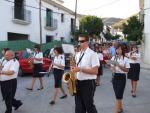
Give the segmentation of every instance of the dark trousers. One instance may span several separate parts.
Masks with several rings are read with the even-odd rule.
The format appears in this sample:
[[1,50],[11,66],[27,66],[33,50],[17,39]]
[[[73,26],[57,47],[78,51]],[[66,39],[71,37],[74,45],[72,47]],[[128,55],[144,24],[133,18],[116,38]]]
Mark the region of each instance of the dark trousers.
[[77,92],[75,96],[75,113],[87,113],[85,112],[90,113],[97,113],[96,106],[95,108],[94,101],[94,95],[96,86],[95,81],[96,80],[86,80],[82,81],[77,81]]
[[4,113],[12,113],[12,106],[15,107],[19,106],[17,105],[20,104],[20,101],[15,99],[15,97],[14,99],[16,91],[17,85],[17,79],[13,79],[11,80],[6,81],[2,81],[0,82],[1,84],[1,89],[2,95],[6,105],[6,112]]

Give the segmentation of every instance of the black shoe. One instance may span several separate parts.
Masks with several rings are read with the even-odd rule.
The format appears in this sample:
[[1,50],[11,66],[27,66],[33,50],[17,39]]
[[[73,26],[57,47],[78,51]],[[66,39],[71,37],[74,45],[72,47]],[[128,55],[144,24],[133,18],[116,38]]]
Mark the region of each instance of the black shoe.
[[41,90],[45,88],[43,87],[39,88],[36,90]]
[[20,103],[13,109],[16,110],[21,106],[24,104],[20,101]]
[[28,90],[32,91],[34,89],[30,88],[25,88]]
[[53,105],[55,104],[55,101],[52,101],[48,104]]
[[134,94],[132,94],[132,97],[135,98],[137,96]]
[[67,95],[63,95],[65,96],[61,96],[60,99],[68,98],[67,97]]

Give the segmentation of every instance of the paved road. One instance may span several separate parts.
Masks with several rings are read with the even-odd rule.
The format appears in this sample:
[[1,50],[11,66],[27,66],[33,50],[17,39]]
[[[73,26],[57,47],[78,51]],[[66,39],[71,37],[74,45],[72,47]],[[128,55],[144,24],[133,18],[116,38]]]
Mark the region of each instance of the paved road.
[[[35,85],[35,89],[31,92],[26,90],[25,88],[29,86],[31,82],[31,77],[20,77],[18,80],[18,86],[17,93],[16,95],[17,99],[21,99],[24,103],[22,107],[16,111],[13,111],[13,113],[74,113],[74,98],[70,96],[67,98],[63,100],[57,98],[56,105],[52,106],[49,105],[49,100],[50,102],[53,92],[53,77],[51,76],[49,77],[44,77],[45,83],[45,89],[40,91],[35,90],[38,88],[39,82],[37,81]],[[124,96],[124,105],[125,113],[150,113],[150,70],[143,70],[142,68],[141,73],[140,80],[138,86],[137,96],[136,98],[132,98],[130,92],[130,82],[128,79],[127,83]],[[111,81],[110,83],[111,77],[111,73],[109,69],[104,69],[104,75],[101,77],[102,81],[102,85],[98,87],[97,87],[95,95],[95,102],[98,112],[99,113],[113,113],[114,107],[114,101],[115,99],[113,91]],[[5,106],[0,94],[0,113],[4,113],[5,109]],[[61,93],[58,95],[61,96]]]

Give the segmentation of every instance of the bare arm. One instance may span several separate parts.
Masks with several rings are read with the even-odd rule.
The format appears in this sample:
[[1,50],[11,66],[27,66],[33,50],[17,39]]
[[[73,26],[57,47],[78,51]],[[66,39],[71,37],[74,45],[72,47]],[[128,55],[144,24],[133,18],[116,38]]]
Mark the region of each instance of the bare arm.
[[98,73],[98,66],[94,66],[96,67],[87,68],[73,67],[71,67],[71,71],[74,72],[81,72],[93,75],[97,75]]
[[8,70],[10,71],[1,71],[0,74],[3,74],[9,76],[13,75],[15,72],[13,71]]

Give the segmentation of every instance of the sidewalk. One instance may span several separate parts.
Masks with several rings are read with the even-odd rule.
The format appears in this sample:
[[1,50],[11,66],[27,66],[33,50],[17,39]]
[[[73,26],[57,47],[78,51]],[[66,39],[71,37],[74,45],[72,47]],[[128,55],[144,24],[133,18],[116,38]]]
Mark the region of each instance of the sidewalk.
[[140,65],[141,63],[141,69],[143,69],[150,70],[150,64],[147,64],[142,61],[141,61]]

